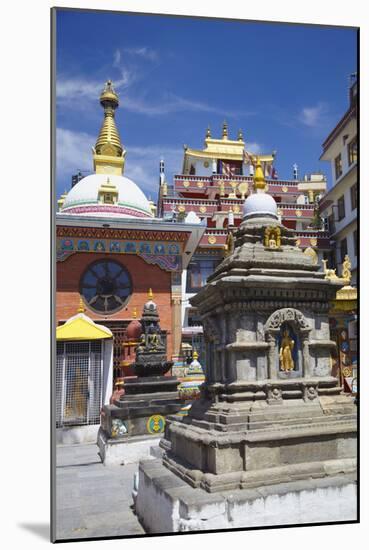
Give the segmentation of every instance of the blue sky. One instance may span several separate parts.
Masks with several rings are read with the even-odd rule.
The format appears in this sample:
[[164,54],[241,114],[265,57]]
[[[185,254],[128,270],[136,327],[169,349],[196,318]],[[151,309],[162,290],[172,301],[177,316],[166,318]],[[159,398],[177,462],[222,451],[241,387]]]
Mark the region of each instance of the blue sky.
[[238,128],[242,128],[248,150],[267,153],[277,149],[276,166],[279,178],[292,179],[292,164],[297,161],[300,175],[320,170],[330,178],[330,169],[326,162],[319,161],[322,142],[348,107],[348,77],[356,68],[356,33],[355,29],[295,25],[243,22],[97,12],[57,11],[57,195],[70,188],[71,175],[79,169],[92,173],[92,148],[104,117],[98,99],[106,79],[112,79],[120,98],[120,106],[116,113],[116,121],[127,152],[125,174],[130,177],[155,201],[157,192],[159,159],[164,156],[168,181],[181,170],[184,144],[194,148],[202,148],[206,127],[210,125],[213,137],[220,136],[223,119],[228,121],[230,137],[237,137]]

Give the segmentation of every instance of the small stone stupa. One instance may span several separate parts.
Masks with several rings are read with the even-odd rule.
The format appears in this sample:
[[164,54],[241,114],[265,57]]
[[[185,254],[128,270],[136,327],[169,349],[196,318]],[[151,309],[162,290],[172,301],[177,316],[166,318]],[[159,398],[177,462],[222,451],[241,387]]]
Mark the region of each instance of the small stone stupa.
[[265,191],[264,177],[259,161],[254,174],[254,192],[245,200],[243,221],[235,233],[234,248],[208,279],[207,284],[190,301],[198,310],[203,322],[206,348],[206,379],[201,388],[201,397],[193,403],[188,415],[179,422],[175,417],[167,420],[165,437],[161,444],[165,450],[163,460],[140,463],[136,508],[138,516],[148,532],[163,532],[356,520],[356,407],[352,399],[344,395],[337,379],[331,375],[332,356],[335,352],[335,343],[330,339],[328,317],[329,305],[345,282],[338,278],[329,279],[295,243],[294,231],[283,226],[278,220],[276,202]]
[[180,410],[184,401],[179,397],[178,388],[180,382],[177,377],[165,375],[173,365],[172,361],[167,361],[166,348],[161,330],[157,305],[154,301],[151,288],[147,300],[144,306],[140,323],[142,328],[139,342],[135,350],[136,354],[135,361],[132,365],[133,372],[138,377],[126,379],[124,383],[124,394],[110,404],[103,407],[101,418],[101,425],[98,437],[98,443],[101,458],[105,464],[118,464],[132,462],[151,455],[153,445],[157,444],[164,431],[165,419],[168,414],[174,414]]

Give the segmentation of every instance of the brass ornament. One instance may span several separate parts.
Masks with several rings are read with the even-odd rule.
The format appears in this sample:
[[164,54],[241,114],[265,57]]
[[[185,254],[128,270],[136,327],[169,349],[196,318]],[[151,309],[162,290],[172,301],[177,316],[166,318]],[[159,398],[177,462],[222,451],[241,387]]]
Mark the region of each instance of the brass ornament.
[[208,238],[209,245],[210,244],[215,244],[217,241],[216,237],[214,235],[210,235]]
[[285,330],[283,334],[280,350],[279,356],[280,362],[280,366],[282,371],[287,372],[294,370],[294,361],[292,356],[292,352],[295,344],[294,340],[289,336],[288,330]]
[[205,213],[207,210],[206,206],[200,206],[199,210],[200,210],[201,213]]
[[198,181],[197,183],[197,187],[202,188],[203,188],[204,184],[203,181]]
[[185,212],[186,210],[187,209],[183,206],[179,206],[178,209],[179,212]]
[[282,192],[286,193],[287,191],[288,193],[288,189],[287,186],[283,186],[282,188]]
[[301,217],[302,215],[302,211],[300,210],[296,210],[295,213],[297,217]]
[[310,238],[310,243],[312,246],[316,246],[317,244],[317,239],[315,238]]
[[280,248],[281,244],[281,231],[279,227],[275,226],[270,226],[265,229],[264,236],[264,246],[268,248]]
[[204,162],[204,167],[207,168],[209,167],[209,162],[207,161]]
[[186,188],[188,188],[190,186],[190,182],[188,180],[184,180],[183,182],[183,186]]

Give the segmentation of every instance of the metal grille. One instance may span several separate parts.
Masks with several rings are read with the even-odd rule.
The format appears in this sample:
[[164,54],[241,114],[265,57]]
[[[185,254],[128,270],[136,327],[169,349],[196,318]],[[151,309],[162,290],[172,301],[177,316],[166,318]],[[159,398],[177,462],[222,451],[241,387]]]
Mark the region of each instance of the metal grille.
[[79,425],[94,424],[99,422],[101,403],[102,363],[101,342],[69,342],[57,344],[56,386],[56,417],[57,427]]

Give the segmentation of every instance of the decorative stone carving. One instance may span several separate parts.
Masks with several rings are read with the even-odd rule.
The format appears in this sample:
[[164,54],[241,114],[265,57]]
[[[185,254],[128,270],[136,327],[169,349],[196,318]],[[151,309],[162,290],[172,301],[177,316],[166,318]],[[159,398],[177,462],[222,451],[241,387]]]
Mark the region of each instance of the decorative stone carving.
[[279,330],[283,323],[288,322],[294,322],[300,331],[308,331],[312,330],[303,314],[299,311],[293,308],[284,308],[275,312],[270,316],[265,325],[265,332],[271,331],[275,332]]

